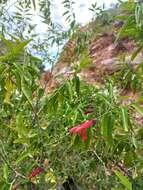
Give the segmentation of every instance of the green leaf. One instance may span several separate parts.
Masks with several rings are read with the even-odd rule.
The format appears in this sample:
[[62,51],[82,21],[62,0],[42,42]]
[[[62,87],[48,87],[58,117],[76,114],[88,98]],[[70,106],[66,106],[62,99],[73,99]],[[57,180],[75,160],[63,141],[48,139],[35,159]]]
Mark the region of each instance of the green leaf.
[[30,142],[29,139],[24,137],[25,138],[18,138],[13,141],[13,143],[18,144],[22,144],[28,146],[29,146]]
[[141,51],[143,48],[143,46],[141,46],[137,48],[133,53],[131,59],[131,61],[133,61]]
[[64,16],[70,12],[68,11],[67,11],[63,13],[63,17]]
[[15,69],[16,70],[12,70],[14,77],[15,75],[16,82],[16,86],[19,91],[21,91],[21,76],[19,72]]
[[12,41],[13,39],[16,43],[20,43],[20,39],[19,39],[10,33],[7,34],[12,38]]
[[27,132],[28,133],[23,120],[23,116],[22,113],[19,113],[17,116],[16,121],[18,136],[20,138],[22,138],[27,136]]
[[23,42],[17,43],[17,44],[12,47],[14,48],[11,48],[9,52],[6,54],[2,56],[0,56],[0,62],[11,62],[16,60],[21,54],[22,53],[23,53],[24,48],[31,40],[32,39],[28,40],[27,40]]
[[6,69],[6,68],[5,64],[2,64],[1,62],[0,67],[0,75],[2,75]]
[[21,89],[23,93],[27,99],[30,104],[32,105],[32,92],[28,84],[25,80],[23,76],[21,80]]
[[124,163],[126,168],[132,167],[134,164],[134,162],[136,159],[137,158],[135,152],[132,150],[128,151],[127,151],[124,156]]
[[84,56],[81,60],[80,63],[80,69],[82,69],[88,67],[91,62],[91,60],[89,56],[85,55]]
[[8,181],[8,168],[7,164],[4,164],[3,167],[3,178],[4,178],[7,183]]
[[12,41],[8,40],[1,35],[0,36],[0,37],[2,40],[6,45],[9,49],[15,48],[14,47],[14,43]]
[[30,40],[27,40],[23,42],[21,42],[17,44],[16,45],[13,50],[13,53],[17,55],[17,54],[21,53],[21,52],[24,48],[26,46],[32,41],[32,39],[28,39]]
[[102,119],[101,127],[102,131],[102,134],[106,142],[106,144],[111,146],[113,143],[113,138],[112,136],[114,124],[115,118],[113,114],[109,113],[108,113],[104,115]]
[[120,180],[120,181],[122,184],[123,185],[129,190],[132,190],[132,184],[128,179],[127,177],[123,175],[120,171],[116,170],[114,171],[116,175]]
[[111,104],[113,101],[113,87],[111,82],[109,82],[109,88],[108,86],[109,90],[108,88],[110,99]]
[[129,128],[128,121],[128,115],[127,108],[125,107],[121,107],[121,116],[122,122],[125,132],[128,132]]
[[139,105],[134,103],[133,105],[132,103],[132,107],[142,116],[143,116],[143,107],[139,106]]
[[80,80],[78,76],[75,76],[74,80],[75,82],[75,87],[77,95],[79,96],[80,90]]
[[78,148],[78,149],[83,147],[82,140],[80,136],[78,135],[73,135],[71,142],[71,146],[75,147],[73,148]]
[[15,163],[18,164],[24,160],[28,157],[32,157],[32,155],[28,152],[21,154],[20,155],[16,160]]
[[32,0],[33,5],[35,10],[36,10],[36,4],[35,0]]
[[132,35],[132,31],[135,35],[136,31],[137,33],[136,29],[135,29],[132,27],[134,19],[134,15],[129,15],[131,16],[127,17],[127,19],[125,23],[121,28],[116,38],[116,42],[117,41],[123,37],[127,35],[130,36]]
[[70,99],[74,98],[73,97],[73,93],[71,81],[68,81],[67,84],[67,88]]
[[14,86],[9,78],[8,80],[6,80],[5,88],[6,92],[5,96],[4,103],[10,103],[10,100]]

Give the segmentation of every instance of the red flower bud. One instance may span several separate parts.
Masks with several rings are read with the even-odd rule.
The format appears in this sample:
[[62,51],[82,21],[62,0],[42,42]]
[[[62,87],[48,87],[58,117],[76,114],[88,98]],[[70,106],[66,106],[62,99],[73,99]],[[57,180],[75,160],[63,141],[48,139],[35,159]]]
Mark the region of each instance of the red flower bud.
[[30,174],[29,179],[30,180],[34,177],[35,177],[41,173],[44,172],[44,169],[40,167],[37,168]]

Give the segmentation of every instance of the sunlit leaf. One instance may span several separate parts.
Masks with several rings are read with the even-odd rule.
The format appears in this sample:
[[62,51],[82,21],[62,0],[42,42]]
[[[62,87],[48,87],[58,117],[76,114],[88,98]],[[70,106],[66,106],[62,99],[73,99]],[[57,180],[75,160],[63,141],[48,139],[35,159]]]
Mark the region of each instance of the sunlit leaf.
[[22,113],[20,113],[17,115],[16,122],[17,126],[17,130],[19,138],[22,138],[27,136],[27,129],[26,128],[23,120],[24,120]]
[[10,79],[7,79],[6,82],[5,86],[6,92],[4,102],[6,103],[10,103],[10,98],[11,98],[14,87],[14,85]]
[[143,116],[143,107],[142,107],[139,105],[134,103],[133,105],[132,103],[132,107],[142,116]]
[[120,171],[116,170],[114,171],[116,175],[120,180],[120,181],[128,190],[132,190],[132,184],[127,177],[123,175]]
[[5,163],[3,166],[3,178],[4,178],[7,183],[8,181],[8,173],[9,173],[7,164]]
[[18,164],[22,162],[24,160],[29,157],[33,157],[32,156],[29,152],[25,152],[25,153],[20,154],[18,158],[16,159],[15,163]]
[[32,92],[30,88],[30,86],[28,86],[28,84],[22,76],[21,83],[21,89],[23,93],[27,99],[30,104],[32,105]]
[[126,107],[122,107],[121,110],[121,116],[122,122],[125,132],[128,132],[129,128],[128,119],[128,115],[127,108]]
[[113,130],[115,119],[114,115],[110,113],[108,113],[103,116],[101,125],[102,131],[103,136],[105,141],[108,145],[112,145],[113,141]]
[[132,55],[131,60],[132,62],[134,60],[141,51],[143,48],[143,46],[140,46],[140,47],[136,49]]

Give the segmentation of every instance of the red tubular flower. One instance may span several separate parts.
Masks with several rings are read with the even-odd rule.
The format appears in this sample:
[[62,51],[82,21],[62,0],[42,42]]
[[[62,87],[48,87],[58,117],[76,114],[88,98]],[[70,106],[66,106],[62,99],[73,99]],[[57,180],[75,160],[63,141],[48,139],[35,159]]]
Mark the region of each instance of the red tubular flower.
[[29,179],[30,180],[34,177],[35,177],[41,173],[44,172],[44,169],[40,167],[37,168],[30,174]]
[[85,140],[86,142],[87,138],[86,129],[90,127],[95,124],[95,120],[89,120],[84,123],[76,127],[71,128],[69,131],[71,134],[76,134],[80,135],[84,142]]

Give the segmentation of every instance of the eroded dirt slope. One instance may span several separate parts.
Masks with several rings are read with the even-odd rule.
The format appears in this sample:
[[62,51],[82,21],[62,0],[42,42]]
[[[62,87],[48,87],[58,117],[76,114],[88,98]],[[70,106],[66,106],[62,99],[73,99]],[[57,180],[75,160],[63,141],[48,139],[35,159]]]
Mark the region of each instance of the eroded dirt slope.
[[[90,61],[89,65],[85,68],[83,68],[80,73],[79,71],[79,76],[88,83],[94,84],[95,83],[103,83],[104,80],[106,76],[111,75],[118,70],[119,70],[120,66],[121,59],[125,56],[125,58],[124,58],[126,62],[130,62],[132,53],[134,52],[137,47],[136,43],[131,39],[127,38],[117,41],[116,40],[116,33],[112,32],[114,33],[107,33],[101,34],[98,38],[91,41],[89,46],[88,53],[89,58],[90,56]],[[51,89],[52,89],[59,83],[60,79],[57,79],[61,77],[65,78],[71,76],[74,71],[72,65],[73,67],[73,62],[71,62],[71,60],[65,58],[57,62],[51,74],[50,71],[46,71],[43,73],[41,82],[44,86],[46,82],[47,84],[48,82],[47,87]],[[72,52],[73,46],[77,45],[73,43],[69,43],[65,45],[64,56],[69,56],[69,51]],[[140,52],[134,61],[135,65],[140,63],[142,58],[143,58],[143,56]]]

